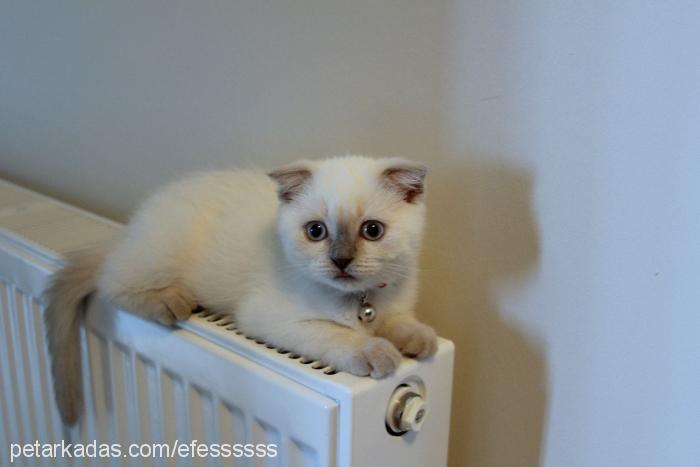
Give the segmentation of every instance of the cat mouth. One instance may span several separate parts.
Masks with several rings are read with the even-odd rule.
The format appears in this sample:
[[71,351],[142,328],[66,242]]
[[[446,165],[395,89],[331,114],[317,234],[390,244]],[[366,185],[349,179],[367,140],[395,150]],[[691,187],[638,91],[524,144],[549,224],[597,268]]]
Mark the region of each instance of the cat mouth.
[[333,277],[337,280],[344,281],[352,281],[357,280],[357,278],[351,274],[350,274],[346,272],[339,272]]

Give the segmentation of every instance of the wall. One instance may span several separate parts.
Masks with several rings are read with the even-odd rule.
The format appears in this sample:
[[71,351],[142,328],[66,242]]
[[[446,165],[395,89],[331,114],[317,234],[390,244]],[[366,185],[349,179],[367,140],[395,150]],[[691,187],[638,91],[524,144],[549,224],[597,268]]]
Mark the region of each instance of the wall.
[[427,161],[432,167],[429,203],[430,221],[423,267],[422,316],[458,345],[450,466],[694,466],[700,464],[700,371],[698,266],[700,259],[700,8],[695,2],[669,1],[516,2],[500,0],[449,2],[394,1],[200,2],[160,1],[95,3],[72,0],[63,2],[15,2],[4,7],[0,23],[0,175],[120,220],[151,187],[190,169],[236,165],[274,165],[302,156],[350,152],[400,154]]

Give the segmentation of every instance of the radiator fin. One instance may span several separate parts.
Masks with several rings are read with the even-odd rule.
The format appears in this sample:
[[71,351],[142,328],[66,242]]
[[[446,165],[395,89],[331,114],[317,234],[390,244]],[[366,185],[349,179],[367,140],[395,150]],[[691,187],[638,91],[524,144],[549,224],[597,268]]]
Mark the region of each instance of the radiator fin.
[[110,419],[113,417],[111,373],[111,366],[106,342],[103,338],[92,332],[87,333],[87,345],[92,377],[91,385],[92,401],[93,405],[92,410],[94,418],[96,433],[101,440],[112,439],[114,434],[110,427],[111,426]]
[[[135,404],[138,408],[139,414],[138,416],[139,442],[144,443],[152,443],[162,438],[161,424],[162,420],[159,401],[159,388],[157,384],[156,369],[154,363],[144,356],[139,354],[134,357],[135,369],[136,391],[138,395]],[[148,466],[155,465],[153,459],[145,458],[143,465]]]
[[[197,441],[209,445],[216,442],[215,430],[216,424],[213,398],[210,392],[202,388],[190,384],[189,389],[189,408],[191,432],[203,434],[201,438],[192,437]],[[203,458],[196,456],[193,459],[193,466],[200,467],[217,465],[217,459],[211,458]]]
[[317,452],[312,447],[307,444],[292,438],[288,446],[289,450],[289,461],[286,465],[293,467],[318,467],[318,462]]
[[6,320],[4,324],[9,333],[8,345],[11,374],[10,384],[14,386],[13,390],[15,405],[23,416],[15,419],[19,424],[18,431],[21,435],[24,442],[32,442],[34,438],[33,422],[35,415],[35,409],[31,407],[28,398],[32,390],[31,383],[27,377],[25,360],[28,356],[23,341],[27,338],[21,330],[21,323],[24,319],[24,312],[20,295],[13,285],[7,285],[5,289],[3,300],[6,312],[5,316]]
[[274,458],[270,457],[253,457],[254,463],[253,465],[258,466],[274,467],[281,465],[280,460],[286,455],[280,441],[280,433],[273,425],[258,418],[253,419],[251,434],[252,434],[250,443],[254,445],[256,449],[260,445],[266,445],[275,444],[280,452],[278,456]]
[[0,328],[0,339],[5,345],[5,351],[0,352],[0,372],[4,399],[9,402],[3,405],[3,436],[9,440],[20,440],[24,438],[21,436],[22,430],[22,421],[21,417],[22,411],[19,405],[19,396],[16,392],[16,380],[14,362],[14,347],[12,344],[12,339],[10,323],[10,315],[15,311],[10,309],[10,286],[6,283],[2,282],[0,288],[0,308],[2,312]]
[[46,415],[47,419],[45,424],[46,432],[45,443],[58,438],[62,427],[59,420],[59,415],[55,409],[53,401],[52,384],[48,354],[48,350],[45,337],[46,333],[44,325],[44,308],[35,299],[31,298],[31,315],[34,345],[33,348],[34,357],[33,362],[37,373],[38,387],[36,392],[38,412]]
[[130,380],[129,376],[131,369],[130,353],[128,349],[116,344],[109,345],[110,355],[110,360],[112,368],[112,405],[114,409],[114,413],[112,431],[115,435],[117,439],[133,441],[132,434],[129,425],[129,407],[133,405],[134,398],[128,398]]
[[174,442],[178,437],[179,431],[177,410],[181,408],[177,401],[180,383],[177,379],[167,372],[159,372],[161,388],[161,395],[164,430],[164,440],[167,442]]
[[[219,437],[218,442],[221,443],[233,444],[238,443],[244,444],[249,437],[247,430],[245,415],[241,409],[235,406],[225,402],[219,402],[218,406],[219,430],[218,428]],[[245,465],[245,459],[233,459],[233,465],[237,467]]]

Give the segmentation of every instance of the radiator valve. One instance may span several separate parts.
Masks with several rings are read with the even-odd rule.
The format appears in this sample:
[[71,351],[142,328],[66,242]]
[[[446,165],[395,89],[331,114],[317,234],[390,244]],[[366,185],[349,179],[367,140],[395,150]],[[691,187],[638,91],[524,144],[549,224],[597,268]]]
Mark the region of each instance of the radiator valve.
[[426,416],[427,408],[425,401],[418,388],[407,384],[402,384],[396,388],[391,397],[387,408],[385,420],[388,429],[391,434],[400,435],[410,431],[420,431]]

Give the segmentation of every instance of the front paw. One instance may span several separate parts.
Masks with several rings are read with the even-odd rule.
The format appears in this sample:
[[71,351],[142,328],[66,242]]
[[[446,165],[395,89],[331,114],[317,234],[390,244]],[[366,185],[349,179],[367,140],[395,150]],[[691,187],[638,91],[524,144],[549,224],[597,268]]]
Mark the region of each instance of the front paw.
[[437,349],[437,337],[435,331],[430,327],[414,319],[401,320],[388,323],[381,331],[381,335],[391,341],[403,355],[419,359],[423,359],[433,355]]
[[357,376],[365,376],[369,375],[374,378],[381,378],[389,374],[393,373],[400,363],[402,357],[392,343],[385,339],[374,337],[366,340],[356,349],[347,358],[339,367]]

